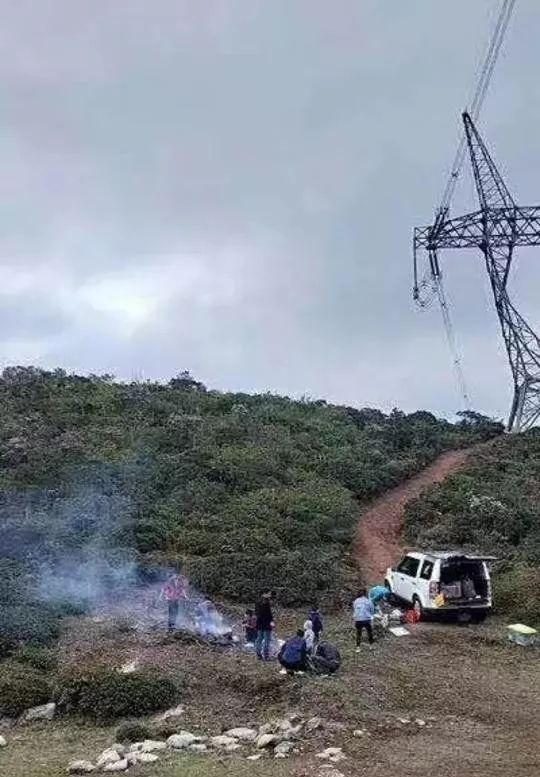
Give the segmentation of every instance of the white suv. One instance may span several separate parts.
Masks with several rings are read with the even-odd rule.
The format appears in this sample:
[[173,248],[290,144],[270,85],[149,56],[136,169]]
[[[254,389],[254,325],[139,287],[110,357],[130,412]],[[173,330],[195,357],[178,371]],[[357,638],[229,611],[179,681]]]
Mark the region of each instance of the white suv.
[[397,598],[413,605],[419,617],[425,614],[454,614],[463,619],[471,619],[477,622],[483,621],[492,608],[491,578],[487,562],[495,559],[493,557],[469,555],[458,551],[409,552],[396,567],[389,568],[386,573],[385,584]]

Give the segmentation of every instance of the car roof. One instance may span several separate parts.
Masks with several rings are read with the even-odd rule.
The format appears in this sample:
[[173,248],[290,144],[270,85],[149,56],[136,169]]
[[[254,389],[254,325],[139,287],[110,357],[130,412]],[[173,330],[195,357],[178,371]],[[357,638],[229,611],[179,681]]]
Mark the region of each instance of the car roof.
[[456,549],[452,550],[427,550],[420,554],[413,554],[417,557],[423,555],[436,559],[445,560],[456,557],[461,558],[465,558],[468,560],[484,561],[485,560],[495,560],[495,557],[487,555],[478,555],[469,553],[463,550]]

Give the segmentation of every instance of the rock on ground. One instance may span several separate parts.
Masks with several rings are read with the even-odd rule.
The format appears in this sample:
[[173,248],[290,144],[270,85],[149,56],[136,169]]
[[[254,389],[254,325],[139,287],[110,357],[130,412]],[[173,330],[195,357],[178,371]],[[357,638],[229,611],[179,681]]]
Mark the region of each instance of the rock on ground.
[[43,720],[52,720],[54,717],[56,709],[56,704],[51,702],[47,704],[41,705],[28,709],[24,714],[24,721]]
[[153,753],[153,752],[166,750],[167,746],[166,742],[158,740],[144,740],[141,745],[139,749],[141,753]]
[[306,722],[305,727],[306,731],[311,732],[318,730],[322,728],[322,722],[321,718],[317,717],[313,717]]
[[141,752],[136,754],[135,753],[136,757],[137,763],[153,763],[159,760],[156,754],[149,752]]
[[225,732],[225,735],[243,741],[250,742],[255,740],[257,736],[257,730],[247,727],[238,727],[229,730]]
[[0,747],[4,747],[7,746],[7,741],[4,736],[1,736],[0,734]]
[[327,747],[323,752],[318,753],[316,757],[325,760],[329,760],[333,762],[339,762],[346,759],[345,755],[340,747]]
[[189,732],[180,732],[182,733],[171,735],[167,740],[166,745],[171,748],[176,749],[185,749],[196,742],[197,737]]
[[95,767],[90,761],[84,760],[77,760],[70,763],[67,768],[67,773],[71,775],[79,775],[91,773],[95,771]]
[[106,748],[101,754],[98,759],[96,763],[97,767],[103,767],[121,760],[121,756],[116,749],[112,748]]
[[189,750],[196,753],[205,753],[209,750],[208,749],[207,745],[203,743],[194,743],[189,746]]
[[257,754],[251,755],[246,758],[246,760],[252,761],[256,761],[260,760],[263,756],[263,755],[264,754],[261,753]]
[[103,772],[119,772],[128,770],[129,765],[128,760],[125,758],[115,762],[109,763],[103,767]]
[[276,755],[285,755],[285,756],[289,754],[293,751],[294,747],[293,743],[289,741],[284,741],[278,744],[277,744],[274,751]]
[[237,739],[231,736],[225,735],[211,737],[210,744],[217,748],[225,748],[230,745],[237,744]]
[[185,710],[184,706],[181,704],[177,706],[169,709],[162,713],[156,715],[151,719],[155,722],[162,722],[167,720],[172,717],[178,717],[184,714]]
[[258,737],[256,745],[258,749],[262,749],[273,745],[278,743],[279,739],[277,735],[268,733],[269,734],[264,734]]

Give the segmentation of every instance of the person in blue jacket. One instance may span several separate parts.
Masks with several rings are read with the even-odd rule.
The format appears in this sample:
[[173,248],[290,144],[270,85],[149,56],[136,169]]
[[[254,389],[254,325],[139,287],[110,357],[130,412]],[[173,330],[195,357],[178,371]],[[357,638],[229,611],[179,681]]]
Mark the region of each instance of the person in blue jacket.
[[299,629],[294,637],[287,640],[280,649],[278,656],[279,663],[286,669],[288,674],[292,674],[297,671],[305,671],[307,668],[307,648],[303,630]]
[[371,588],[369,592],[369,598],[375,607],[378,607],[382,602],[386,600],[390,597],[391,591],[385,586],[378,585]]

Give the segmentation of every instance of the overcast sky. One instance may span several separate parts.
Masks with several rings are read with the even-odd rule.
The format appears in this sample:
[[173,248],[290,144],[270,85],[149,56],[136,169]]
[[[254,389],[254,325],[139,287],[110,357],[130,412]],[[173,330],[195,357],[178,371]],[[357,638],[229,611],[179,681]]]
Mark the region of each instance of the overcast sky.
[[[501,3],[491,0],[153,0],[0,0],[0,363],[36,364],[84,372],[109,372],[121,378],[168,378],[185,367],[213,388],[312,395],[359,406],[426,408],[448,416],[461,407],[438,309],[417,313],[410,298],[412,226],[431,222],[457,144],[461,111],[474,87],[476,71]],[[519,0],[479,126],[519,201],[526,205],[540,202],[539,2]],[[499,416],[506,415],[510,398],[510,378],[480,256],[474,252],[448,252],[442,259],[473,406]],[[539,256],[528,252],[517,262],[512,284],[518,307],[538,327]],[[476,208],[467,178],[455,199],[455,213]]]

